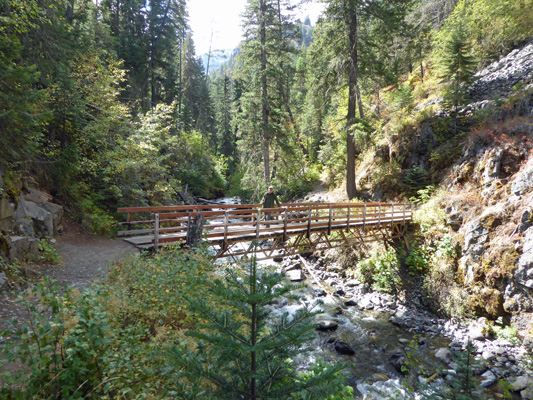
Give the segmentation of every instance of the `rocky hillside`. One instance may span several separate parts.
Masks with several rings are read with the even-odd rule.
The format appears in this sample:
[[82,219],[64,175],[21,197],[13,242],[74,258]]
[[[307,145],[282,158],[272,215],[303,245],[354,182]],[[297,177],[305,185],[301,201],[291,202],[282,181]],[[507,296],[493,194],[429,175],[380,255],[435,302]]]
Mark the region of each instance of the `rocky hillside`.
[[[454,284],[461,285],[463,292],[461,301],[478,316],[484,316],[494,321],[499,318],[517,329],[518,334],[533,348],[533,41],[477,73],[475,82],[470,89],[471,104],[464,108],[456,120],[437,105],[440,99],[431,99],[417,106],[418,121],[404,123],[403,128],[391,133],[376,150],[371,160],[364,164],[359,175],[359,186],[377,195],[378,199],[394,198],[398,191],[408,194],[427,187],[426,194],[434,190],[433,201],[434,211],[439,217],[431,222],[435,225],[418,238],[428,245],[436,245],[431,231],[440,231],[436,236],[452,235],[456,246],[456,256],[452,264]],[[424,207],[419,210],[419,219],[423,219],[429,208]],[[400,173],[403,179],[391,179],[392,173]]]

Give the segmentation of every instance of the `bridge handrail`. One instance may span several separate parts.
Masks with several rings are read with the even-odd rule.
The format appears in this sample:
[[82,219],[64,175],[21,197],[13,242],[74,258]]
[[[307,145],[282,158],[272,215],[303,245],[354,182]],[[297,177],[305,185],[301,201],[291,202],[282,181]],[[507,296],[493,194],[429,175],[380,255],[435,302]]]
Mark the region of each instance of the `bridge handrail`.
[[[188,235],[192,220],[195,214],[201,213],[206,221],[207,237],[213,240],[223,238],[224,244],[230,238],[241,236],[255,236],[259,239],[261,234],[282,230],[284,241],[288,233],[303,229],[307,231],[308,237],[313,230],[326,228],[329,235],[333,229],[349,229],[353,226],[360,225],[363,229],[370,225],[377,225],[379,230],[383,224],[390,223],[391,228],[398,223],[404,224],[410,220],[412,215],[412,205],[408,203],[394,203],[374,202],[370,203],[283,203],[281,207],[271,208],[261,208],[261,204],[225,205],[133,207],[119,208],[119,212],[127,213],[127,222],[118,223],[122,226],[126,226],[127,230],[118,232],[120,236],[153,235],[152,243],[156,249],[162,243],[184,240]],[[150,213],[152,218],[136,221],[130,221],[133,213]],[[262,213],[269,213],[282,217],[271,221],[262,220]],[[131,229],[134,225],[143,225],[148,228]],[[220,222],[209,224],[216,219]],[[160,234],[167,234],[167,237],[161,237]],[[231,232],[229,228],[238,228]],[[278,225],[272,229],[271,224]],[[169,238],[168,234],[175,236]]]

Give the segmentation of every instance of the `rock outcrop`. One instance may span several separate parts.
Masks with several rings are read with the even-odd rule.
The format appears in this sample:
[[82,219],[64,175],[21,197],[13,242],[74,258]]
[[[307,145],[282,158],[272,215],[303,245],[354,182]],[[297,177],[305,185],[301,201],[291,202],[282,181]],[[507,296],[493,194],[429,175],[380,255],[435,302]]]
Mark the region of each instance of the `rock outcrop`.
[[12,261],[16,260],[23,261],[36,259],[38,255],[38,243],[40,239],[51,238],[62,231],[63,207],[51,202],[51,197],[46,193],[33,188],[27,188],[14,202],[4,192],[0,198],[0,257]]

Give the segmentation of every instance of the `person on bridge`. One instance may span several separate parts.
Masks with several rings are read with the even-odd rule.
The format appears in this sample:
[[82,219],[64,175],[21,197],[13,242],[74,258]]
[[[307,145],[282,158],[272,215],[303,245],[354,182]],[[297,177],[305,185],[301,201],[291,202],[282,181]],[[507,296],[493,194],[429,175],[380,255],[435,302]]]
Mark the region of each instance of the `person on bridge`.
[[[280,203],[276,195],[273,190],[273,186],[269,186],[268,190],[263,197],[262,201],[261,201],[263,208],[274,208],[274,203],[276,203],[278,207],[280,207]],[[272,213],[270,212],[265,212],[265,220],[273,220]]]

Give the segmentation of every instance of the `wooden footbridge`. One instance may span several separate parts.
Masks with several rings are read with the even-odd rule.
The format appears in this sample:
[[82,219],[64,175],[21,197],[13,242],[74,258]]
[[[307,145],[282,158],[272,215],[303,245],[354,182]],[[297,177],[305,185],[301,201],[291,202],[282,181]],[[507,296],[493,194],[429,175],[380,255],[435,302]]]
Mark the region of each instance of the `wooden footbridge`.
[[366,247],[366,243],[373,241],[388,241],[404,236],[407,225],[412,218],[412,209],[409,203],[287,203],[278,208],[265,209],[259,204],[228,205],[170,206],[120,208],[117,212],[126,213],[126,221],[119,224],[122,230],[117,233],[128,242],[142,249],[156,250],[163,246],[175,243],[185,244],[194,229],[198,231],[198,224],[205,240],[213,250],[213,258],[248,256],[254,251],[258,260],[280,257],[323,249],[357,245]]

